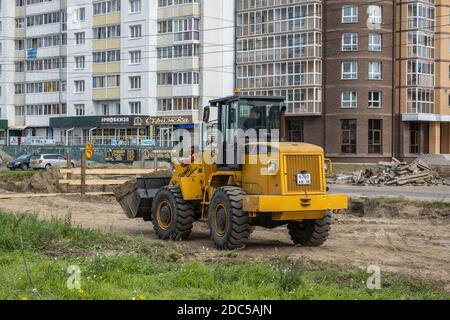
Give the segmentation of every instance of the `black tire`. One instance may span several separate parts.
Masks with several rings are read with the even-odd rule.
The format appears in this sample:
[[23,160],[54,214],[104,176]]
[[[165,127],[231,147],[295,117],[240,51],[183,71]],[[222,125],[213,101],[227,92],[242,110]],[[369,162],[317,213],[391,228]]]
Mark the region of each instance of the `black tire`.
[[27,164],[24,163],[20,165],[20,169],[23,171],[29,170],[27,169],[29,168]]
[[51,164],[47,164],[45,167],[45,171],[46,169],[47,171],[51,169],[50,168],[53,166]]
[[190,236],[195,218],[194,208],[192,204],[184,200],[180,188],[177,186],[169,186],[159,190],[154,199],[152,205],[152,212],[151,216],[154,230],[160,239],[167,240],[185,240]]
[[295,245],[307,246],[312,247],[317,247],[323,245],[327,241],[331,227],[332,217],[332,211],[327,211],[324,218],[319,220],[305,220],[301,222],[289,222],[288,227],[289,233],[291,238]]
[[242,189],[237,187],[228,186],[217,189],[214,193],[211,201],[209,205],[208,214],[209,225],[212,239],[219,250],[227,250],[240,249],[245,247],[251,233],[250,218],[248,214],[243,211],[243,197],[244,193]]

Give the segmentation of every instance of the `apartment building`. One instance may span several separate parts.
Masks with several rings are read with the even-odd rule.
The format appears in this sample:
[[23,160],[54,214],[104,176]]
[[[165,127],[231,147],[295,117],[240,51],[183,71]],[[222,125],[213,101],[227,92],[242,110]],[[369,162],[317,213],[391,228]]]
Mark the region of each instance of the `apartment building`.
[[[8,143],[35,144],[84,144],[89,137],[97,144],[155,144],[165,146],[172,145],[172,131],[178,128],[191,129],[199,119],[200,109],[211,99],[232,94],[234,85],[234,6],[223,0],[96,0],[92,1],[80,0],[19,0],[7,2],[5,11],[1,11],[1,20],[10,23],[9,36],[1,39],[1,44],[15,49],[10,52],[12,59],[10,72],[2,75],[9,78],[2,79],[8,85],[6,97],[2,96],[2,108],[6,118],[0,125],[7,126]],[[9,46],[5,39],[11,39]]]
[[448,35],[450,31],[450,2],[443,0],[423,0],[397,3],[397,18],[396,55],[397,59],[396,72],[399,76],[396,84],[397,90],[396,111],[398,115],[398,130],[394,133],[399,137],[398,153],[405,158],[413,157],[420,153],[441,154],[450,154],[450,39]]
[[10,141],[15,144],[21,141],[32,143],[45,143],[47,139],[53,139],[53,131],[49,126],[49,117],[65,115],[67,111],[66,102],[66,57],[65,47],[67,22],[66,9],[64,3],[57,1],[19,0],[15,1],[2,1],[0,12],[0,19],[2,27],[2,32],[0,40],[2,73],[1,78],[2,94],[0,98],[1,116],[9,129],[0,134],[0,143],[9,143],[8,136],[16,137]]
[[287,129],[290,141],[306,141],[318,144],[323,144],[323,130],[316,130],[323,127],[322,114],[322,1],[312,0],[268,0],[264,1],[236,0],[237,13],[236,22],[236,86],[240,88],[244,94],[257,95],[274,95],[286,97],[287,115]]
[[394,68],[393,51],[393,1],[378,1],[374,3],[360,0],[358,1],[326,1],[324,12],[324,109],[323,117],[324,145],[328,156],[347,162],[375,161],[392,157],[393,105],[393,72]]
[[288,138],[292,141],[301,141],[323,145],[328,156],[338,161],[351,162],[377,161],[393,157],[412,158],[422,153],[450,153],[449,105],[450,55],[449,25],[450,13],[450,1],[427,0],[409,1],[392,0],[369,2],[361,0],[331,0],[325,1],[303,0],[236,0],[237,15],[236,48],[236,86],[242,88],[243,93],[256,94],[280,95],[286,97]]

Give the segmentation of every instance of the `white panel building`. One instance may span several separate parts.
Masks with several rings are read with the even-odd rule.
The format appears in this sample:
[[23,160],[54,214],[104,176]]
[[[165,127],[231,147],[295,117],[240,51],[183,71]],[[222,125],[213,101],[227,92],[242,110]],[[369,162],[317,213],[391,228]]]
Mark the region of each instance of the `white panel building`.
[[51,1],[33,0],[2,1],[0,13],[1,29],[1,72],[0,119],[8,120],[7,127],[0,131],[0,143],[41,144],[62,144],[81,145],[90,137],[95,144],[154,144],[165,146],[172,145],[172,131],[178,127],[191,128],[199,119],[200,109],[212,99],[232,94],[234,85],[234,4],[225,0],[55,0]]

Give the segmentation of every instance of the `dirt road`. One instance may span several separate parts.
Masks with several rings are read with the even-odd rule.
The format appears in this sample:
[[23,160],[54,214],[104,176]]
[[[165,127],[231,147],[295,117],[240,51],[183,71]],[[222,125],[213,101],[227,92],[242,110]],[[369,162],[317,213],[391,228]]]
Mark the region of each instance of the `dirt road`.
[[408,186],[400,187],[378,186],[365,186],[343,185],[329,185],[331,193],[342,193],[354,196],[383,197],[402,197],[406,199],[414,200],[441,201],[450,202],[450,187],[446,186],[434,186],[428,187]]
[[[370,265],[379,265],[384,272],[400,272],[428,279],[442,281],[450,292],[450,218],[445,211],[444,216],[428,215],[406,208],[406,213],[397,215],[394,208],[388,212],[361,218],[351,215],[336,215],[330,239],[323,247],[317,248],[292,247],[286,228],[282,227],[274,230],[255,229],[247,248],[238,253],[239,257],[248,260],[255,260],[280,255],[295,258],[305,257],[314,261],[366,268]],[[12,211],[27,211],[34,212],[45,218],[53,216],[63,217],[70,213],[74,223],[87,227],[119,232],[151,239],[156,239],[150,223],[139,220],[128,220],[124,215],[119,205],[111,198],[89,197],[84,199],[78,196],[56,198],[0,200],[0,208]],[[215,250],[205,226],[199,223],[195,227],[190,241],[182,244],[192,258],[207,260],[226,254]]]

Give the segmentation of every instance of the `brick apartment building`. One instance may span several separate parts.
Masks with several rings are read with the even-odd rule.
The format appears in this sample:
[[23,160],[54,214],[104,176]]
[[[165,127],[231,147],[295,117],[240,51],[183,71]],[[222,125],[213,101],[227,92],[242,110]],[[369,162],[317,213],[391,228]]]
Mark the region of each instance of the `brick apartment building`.
[[265,1],[237,0],[236,85],[248,94],[272,94],[285,96],[287,101],[287,126],[290,140],[308,142],[324,146],[328,156],[336,160],[348,162],[378,161],[392,157],[411,158],[423,153],[450,153],[450,90],[450,39],[449,35],[450,0],[397,1],[329,0]]

